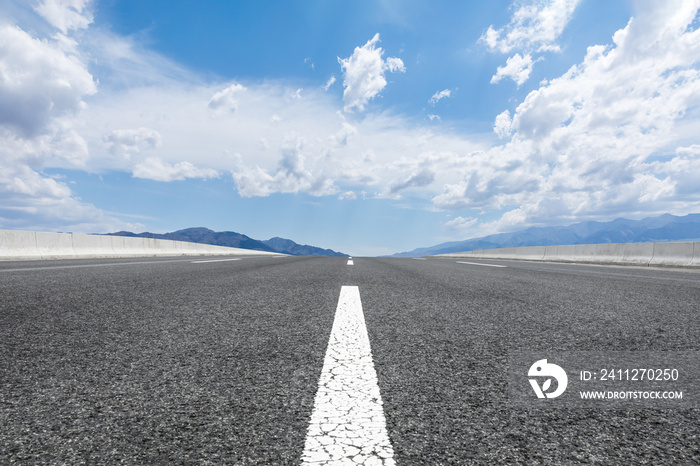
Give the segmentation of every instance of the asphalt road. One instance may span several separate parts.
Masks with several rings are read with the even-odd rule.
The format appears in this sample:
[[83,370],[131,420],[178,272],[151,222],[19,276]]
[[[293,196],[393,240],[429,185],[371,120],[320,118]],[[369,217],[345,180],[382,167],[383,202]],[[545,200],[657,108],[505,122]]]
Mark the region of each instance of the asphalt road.
[[700,464],[700,409],[559,409],[542,412],[508,405],[506,367],[509,352],[520,349],[642,351],[700,350],[700,272],[497,261],[481,262],[505,267],[464,264],[456,259],[407,259],[355,258],[352,266],[344,258],[250,257],[218,262],[198,262],[192,258],[74,260],[0,263],[0,463],[60,464],[299,464],[341,286],[358,285],[396,464]]

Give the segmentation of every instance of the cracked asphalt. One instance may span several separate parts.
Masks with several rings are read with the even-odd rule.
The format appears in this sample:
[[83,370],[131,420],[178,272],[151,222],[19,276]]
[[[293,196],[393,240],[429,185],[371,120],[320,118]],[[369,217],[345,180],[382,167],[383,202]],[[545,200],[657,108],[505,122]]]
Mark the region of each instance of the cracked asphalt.
[[344,286],[341,290],[340,296],[308,431],[302,462],[309,465],[333,465],[342,464],[376,466],[395,466],[392,449],[387,433],[380,392],[374,367],[358,287]]
[[508,407],[506,366],[510,350],[700,351],[700,276],[699,272],[501,261],[505,268],[482,267],[444,259],[413,260],[355,258],[351,267],[345,258],[287,257],[193,264],[190,258],[0,262],[0,464],[300,464],[341,287],[358,286],[395,464],[700,464],[700,409],[555,409],[544,411]]

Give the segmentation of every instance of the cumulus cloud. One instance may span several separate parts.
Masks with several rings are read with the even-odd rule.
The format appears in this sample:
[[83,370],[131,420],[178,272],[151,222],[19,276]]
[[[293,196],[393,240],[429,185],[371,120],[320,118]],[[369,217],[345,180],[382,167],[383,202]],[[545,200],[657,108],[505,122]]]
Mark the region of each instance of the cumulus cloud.
[[512,121],[510,112],[506,109],[495,118],[494,127],[494,131],[500,138],[504,138],[508,136],[512,133]]
[[55,41],[37,39],[18,27],[10,25],[0,25],[0,61],[2,69],[2,79],[0,79],[0,125],[17,130],[24,137],[32,137],[48,130],[49,123],[54,119],[80,111],[85,106],[83,99],[97,91],[92,75],[88,72],[85,65],[75,56],[68,53]]
[[332,181],[321,176],[316,176],[305,166],[306,160],[304,153],[304,138],[297,134],[287,134],[276,168],[273,174],[257,166],[253,169],[245,167],[233,172],[233,177],[237,185],[239,194],[244,197],[267,196],[275,192],[288,193],[297,193],[303,191],[319,196],[337,193],[337,188],[333,186]]
[[86,149],[84,140],[71,130],[29,139],[19,137],[8,129],[0,128],[0,212],[0,228],[38,230],[55,229],[78,232],[90,232],[131,228],[134,224],[120,221],[91,205],[85,203],[74,197],[68,184],[49,176],[44,175],[41,171],[45,165],[65,159],[73,166],[83,166]]
[[694,110],[700,103],[700,31],[693,26],[700,2],[646,3],[646,8],[613,36],[613,44],[589,47],[584,60],[559,77],[543,83],[540,88],[528,94],[512,115],[505,111],[496,118],[494,131],[501,136],[514,135],[508,143],[492,148],[475,158],[459,183],[448,183],[441,194],[433,198],[435,207],[447,209],[503,209],[509,206],[518,206],[483,228],[504,229],[517,225],[530,225],[550,222],[554,218],[564,221],[606,217],[680,211],[700,207],[696,185],[691,187],[700,158],[695,146],[686,142],[698,140],[688,129],[699,122]]
[[232,112],[236,111],[238,107],[238,95],[246,90],[246,88],[239,84],[235,83],[220,91],[215,93],[209,102],[208,107],[214,110],[224,110]]
[[451,97],[451,93],[452,91],[448,89],[446,89],[441,91],[437,92],[430,98],[429,103],[433,105],[433,106],[442,99]]
[[60,31],[47,38],[36,32],[46,29],[38,22],[36,28],[26,28],[4,21],[0,24],[0,227],[6,228],[38,230],[55,229],[79,232],[92,232],[135,227],[135,224],[121,221],[74,196],[68,184],[44,173],[45,168],[88,168],[90,160],[89,145],[75,120],[86,108],[85,100],[97,93],[97,86],[81,54],[76,40],[66,35],[77,29],[84,29],[92,20],[88,2],[76,1],[43,1],[36,6],[36,12]]
[[507,59],[505,66],[500,66],[497,68],[497,72],[492,78],[490,82],[493,83],[497,83],[502,79],[506,77],[511,79],[519,86],[529,79],[534,63],[530,54],[522,56],[517,52],[515,55]]
[[492,51],[503,53],[509,53],[514,50],[557,51],[560,47],[555,43],[571,19],[576,8],[581,0],[549,0],[522,4],[516,9],[508,25],[499,29],[490,26],[480,39]]
[[[282,82],[208,83],[127,39],[88,29],[73,36],[42,37],[13,25],[0,27],[0,62],[8,79],[0,82],[0,220],[3,226],[46,222],[76,231],[104,231],[120,221],[73,196],[69,183],[45,174],[52,167],[84,167],[91,172],[113,170],[163,182],[196,178],[208,178],[230,173],[240,196],[267,196],[278,192],[336,196],[340,199],[397,198],[407,194],[432,200],[434,209],[453,210],[455,218],[443,224],[444,229],[482,234],[541,223],[670,211],[686,212],[700,207],[697,127],[700,102],[700,36],[696,29],[697,3],[643,3],[639,14],[617,33],[610,44],[590,47],[584,60],[559,77],[548,80],[494,120],[493,131],[504,140],[493,145],[493,137],[462,133],[386,112],[356,115],[387,86],[386,74],[406,70],[399,58],[384,59],[378,35],[341,62],[344,86],[342,103],[320,85],[303,89]],[[556,48],[556,38],[518,42],[507,27],[490,33],[496,51],[510,43],[517,47],[522,64],[506,63],[500,77],[524,81],[539,53]],[[85,63],[88,52],[102,57],[91,69],[100,79],[100,93]],[[506,210],[496,221],[472,223],[481,210],[493,216]],[[445,90],[434,94],[435,103],[447,97]],[[541,22],[533,12],[529,25]],[[91,41],[77,44],[84,33]]]
[[698,190],[698,180],[700,180],[700,145],[694,144],[690,146],[684,146],[676,148],[675,152],[675,156],[666,161],[662,161],[650,162],[656,172],[668,176],[672,181],[672,183],[666,183],[666,188],[672,188],[672,192],[686,201],[700,201],[700,193]]
[[534,63],[543,59],[542,56],[533,61],[532,52],[554,52],[561,50],[556,42],[571,19],[580,0],[547,0],[534,3],[521,4],[515,11],[508,25],[500,29],[495,29],[491,25],[479,40],[483,43],[493,52],[508,53],[517,50],[524,52],[515,54],[507,59],[506,65],[498,67],[490,82],[494,84],[507,77],[513,80],[519,86],[528,80],[533,68]]
[[355,108],[363,111],[367,102],[377,96],[387,84],[385,76],[386,72],[405,72],[405,66],[401,59],[394,57],[388,57],[385,61],[382,57],[384,53],[383,49],[377,46],[380,37],[378,33],[362,47],[356,47],[351,57],[338,60],[344,73],[344,92],[343,97],[345,104],[344,111],[351,111]]

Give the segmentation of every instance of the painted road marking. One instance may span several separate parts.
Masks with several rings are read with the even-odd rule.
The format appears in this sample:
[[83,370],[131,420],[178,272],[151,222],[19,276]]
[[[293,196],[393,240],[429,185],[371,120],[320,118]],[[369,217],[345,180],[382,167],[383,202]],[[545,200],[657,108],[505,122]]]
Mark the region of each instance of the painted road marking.
[[480,266],[484,266],[502,268],[507,268],[507,266],[501,265],[489,264],[483,263],[463,262],[457,261],[457,263],[464,264],[475,265]]
[[421,258],[415,257],[411,259],[420,260],[428,260],[425,258]]
[[[20,268],[0,269],[0,272],[11,272],[34,271],[80,268],[89,267],[100,267],[120,265],[133,265],[156,264],[161,264],[177,262],[186,262],[191,259],[177,259],[175,260],[163,260],[141,261],[126,261],[120,262],[100,263],[65,265],[57,265],[33,267],[29,266]],[[113,259],[129,259],[127,258],[110,258]]]
[[204,263],[219,262],[230,261],[234,261],[241,260],[241,258],[234,258],[232,259],[221,259],[209,260],[205,260],[191,261],[191,263],[195,264]]
[[353,260],[348,260],[347,265],[354,265],[354,264]]
[[343,286],[341,291],[312,414],[307,434],[302,462],[307,465],[328,465],[349,464],[372,465],[395,465],[392,446],[387,433],[384,413],[359,293],[358,286]]

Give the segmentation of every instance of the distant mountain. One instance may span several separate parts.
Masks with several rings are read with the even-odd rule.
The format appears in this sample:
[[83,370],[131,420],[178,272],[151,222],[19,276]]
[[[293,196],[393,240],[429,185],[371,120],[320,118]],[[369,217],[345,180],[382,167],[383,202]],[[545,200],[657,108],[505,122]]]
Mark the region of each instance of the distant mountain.
[[468,240],[444,243],[429,247],[416,249],[412,251],[395,254],[390,257],[416,257],[484,249],[529,246],[617,243],[652,242],[685,241],[700,241],[700,214],[691,214],[681,217],[668,214],[638,220],[632,220],[620,218],[609,222],[584,222],[562,227],[535,227],[510,233],[497,234]]
[[230,231],[216,232],[209,229],[201,228],[189,228],[169,233],[161,234],[146,232],[137,234],[132,232],[122,231],[114,233],[110,233],[106,235],[152,238],[208,244],[222,246],[281,253],[293,255],[316,256],[346,256],[348,255],[328,249],[324,249],[307,245],[300,245],[291,240],[276,237],[263,241],[256,240],[242,234]]
[[323,249],[307,245],[300,245],[291,240],[277,237],[276,237],[263,241],[264,244],[272,248],[277,252],[293,255],[312,256],[347,256],[347,254],[334,251],[330,249]]

